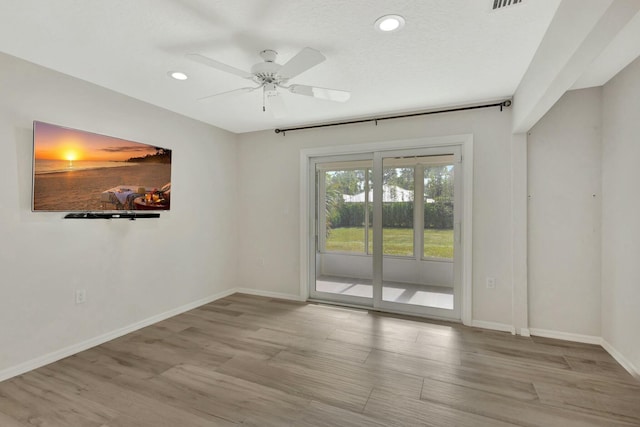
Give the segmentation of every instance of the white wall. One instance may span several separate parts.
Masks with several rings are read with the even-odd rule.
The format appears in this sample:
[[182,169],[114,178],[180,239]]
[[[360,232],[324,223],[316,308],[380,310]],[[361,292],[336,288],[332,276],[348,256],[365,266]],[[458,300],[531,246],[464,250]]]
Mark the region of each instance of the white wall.
[[[33,360],[128,326],[146,319],[228,290],[236,285],[236,215],[233,209],[236,199],[236,158],[235,135],[96,86],[0,53],[0,331],[0,377]],[[172,183],[172,209],[158,219],[136,220],[64,220],[61,213],[31,213],[31,179],[32,123],[34,119],[166,147],[173,150]],[[87,303],[75,306],[74,291],[79,288],[87,289]]]
[[603,117],[602,184],[603,188],[602,235],[602,338],[618,352],[619,360],[626,361],[640,376],[640,309],[640,205],[640,114],[640,57],[632,63],[603,87]]
[[[508,109],[502,112],[495,108],[490,109],[379,122],[377,126],[371,123],[276,134],[272,131],[268,131],[239,135],[238,166],[239,222],[244,230],[239,236],[239,254],[238,282],[240,286],[250,287],[263,291],[297,296],[300,287],[299,212],[300,201],[299,162],[300,150],[305,148],[461,134],[474,134],[473,257],[473,319],[512,325],[511,242],[511,189],[510,185],[511,113]],[[486,289],[485,276],[497,278],[496,289]]]
[[531,130],[528,136],[528,254],[529,328],[595,337],[600,337],[601,213],[601,112],[602,88],[568,91]]

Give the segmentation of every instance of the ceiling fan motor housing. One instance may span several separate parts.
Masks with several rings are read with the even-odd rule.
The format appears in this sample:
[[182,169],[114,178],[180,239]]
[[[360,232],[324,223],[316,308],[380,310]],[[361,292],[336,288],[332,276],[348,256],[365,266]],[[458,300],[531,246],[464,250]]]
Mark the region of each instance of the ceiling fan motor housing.
[[254,80],[258,83],[262,84],[267,83],[281,83],[284,81],[278,74],[278,72],[282,66],[274,62],[267,61],[255,64],[251,69],[251,73],[254,74]]

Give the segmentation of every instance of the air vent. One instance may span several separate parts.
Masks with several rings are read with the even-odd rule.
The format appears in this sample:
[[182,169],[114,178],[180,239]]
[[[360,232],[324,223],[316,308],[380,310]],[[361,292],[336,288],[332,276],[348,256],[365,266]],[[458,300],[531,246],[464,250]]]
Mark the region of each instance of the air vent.
[[514,5],[521,3],[522,3],[523,0],[494,0],[493,3],[493,10],[495,10]]

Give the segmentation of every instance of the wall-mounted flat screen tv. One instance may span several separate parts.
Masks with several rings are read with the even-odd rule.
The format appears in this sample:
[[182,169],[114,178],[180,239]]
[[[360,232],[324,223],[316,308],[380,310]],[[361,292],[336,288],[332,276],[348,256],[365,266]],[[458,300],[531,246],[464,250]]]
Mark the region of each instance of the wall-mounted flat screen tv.
[[34,120],[33,147],[33,192],[32,207],[33,211],[91,212],[111,211],[169,210],[171,201],[171,150],[156,146],[59,126]]

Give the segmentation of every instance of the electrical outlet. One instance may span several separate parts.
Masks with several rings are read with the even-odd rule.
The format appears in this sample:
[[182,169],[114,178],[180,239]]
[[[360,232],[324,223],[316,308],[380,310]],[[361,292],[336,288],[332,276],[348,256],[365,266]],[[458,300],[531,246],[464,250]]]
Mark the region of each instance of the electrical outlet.
[[76,304],[82,304],[86,302],[86,290],[84,289],[79,289],[75,291],[75,300]]
[[496,285],[496,279],[493,277],[487,277],[486,280],[486,287],[489,289],[494,289]]

